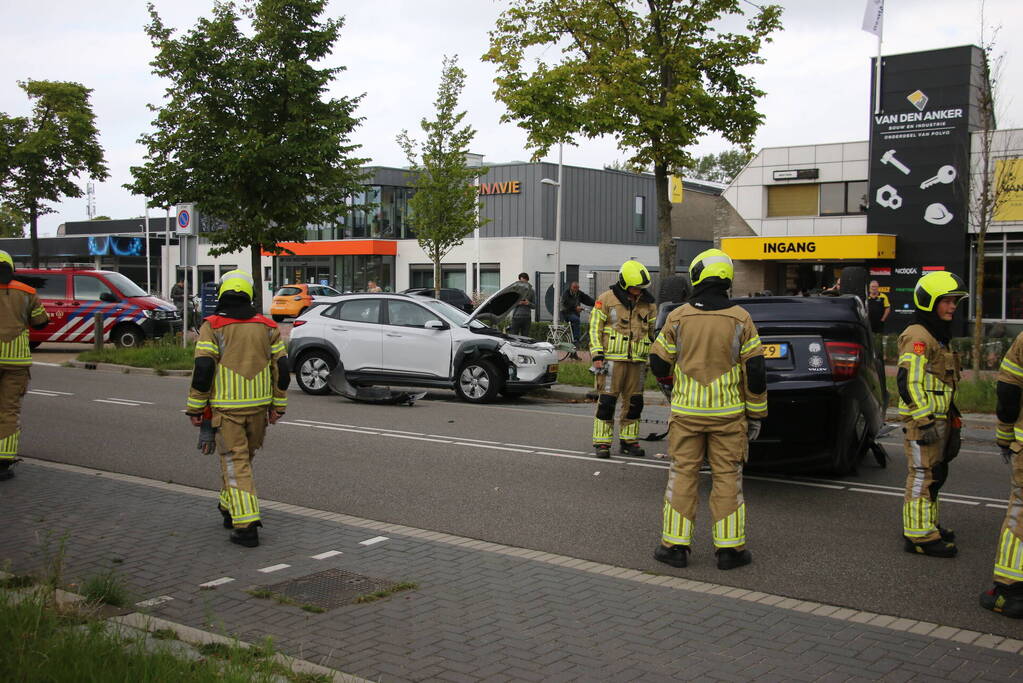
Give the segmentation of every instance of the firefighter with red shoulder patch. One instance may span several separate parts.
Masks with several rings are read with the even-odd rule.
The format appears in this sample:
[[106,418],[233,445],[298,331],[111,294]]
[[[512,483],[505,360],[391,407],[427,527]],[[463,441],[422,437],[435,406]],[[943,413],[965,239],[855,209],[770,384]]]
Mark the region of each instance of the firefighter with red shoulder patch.
[[29,327],[40,330],[47,326],[49,319],[33,288],[14,279],[15,268],[12,257],[6,251],[0,251],[0,482],[14,477],[13,466],[17,459],[20,437],[20,411],[22,398],[26,392],[30,378],[31,354],[29,344]]
[[[222,275],[216,311],[203,322],[196,345],[193,375],[186,411],[195,426],[203,427],[204,413],[209,422],[207,429],[215,430],[215,445],[221,459],[222,483],[219,505],[225,528],[232,528],[231,542],[248,547],[259,546],[258,527],[262,526],[252,471],[252,458],[263,443],[267,424],[274,424],[284,413],[287,405],[286,390],[290,381],[290,370],[285,346],[275,323],[258,314],[252,304],[253,280],[246,271],[235,270]],[[201,437],[200,448],[205,450]]]
[[621,401],[619,424],[620,453],[625,456],[644,457],[646,452],[639,446],[639,421],[643,407],[643,394],[649,353],[657,316],[656,304],[647,289],[652,281],[648,271],[639,261],[629,260],[620,267],[618,281],[598,298],[590,315],[590,352],[596,376],[596,388],[599,393],[592,437],[596,458],[609,458],[614,429],[614,414],[617,401]]
[[960,448],[961,416],[954,404],[954,396],[961,372],[959,356],[950,348],[951,322],[959,301],[968,295],[965,284],[958,276],[946,271],[929,272],[918,280],[913,295],[916,309],[912,323],[898,336],[899,357],[897,377],[900,416],[904,423],[907,475],[902,514],[905,552],[944,558],[955,557],[958,551],[954,532],[939,525],[938,494],[948,476],[949,462],[957,456]]

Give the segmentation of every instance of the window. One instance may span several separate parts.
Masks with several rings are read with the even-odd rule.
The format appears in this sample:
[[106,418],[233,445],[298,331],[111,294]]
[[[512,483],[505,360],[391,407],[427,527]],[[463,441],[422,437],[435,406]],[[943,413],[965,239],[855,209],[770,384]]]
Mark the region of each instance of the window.
[[43,299],[54,299],[61,300],[65,299],[67,290],[67,275],[62,274],[50,275],[22,275],[18,274],[17,279],[26,283],[36,289],[38,298]]
[[75,275],[73,279],[74,285],[74,299],[79,300],[100,300],[102,294],[106,293],[112,295],[110,288],[97,277],[82,275]]
[[388,300],[387,304],[389,324],[398,326],[415,327],[420,328],[424,327],[426,322],[439,319],[423,307],[409,301],[393,300]]
[[301,293],[301,289],[294,287],[282,287],[277,291],[276,296],[292,296],[297,295]]
[[[126,297],[136,297],[147,296],[147,292],[121,273],[116,272],[106,273],[106,279]],[[108,288],[101,282],[100,285],[105,291]],[[77,289],[78,275],[75,279]]]
[[[466,265],[461,264],[441,264],[441,287],[466,290]],[[410,288],[433,288],[433,264],[415,264],[410,266]]]
[[322,315],[347,322],[379,323],[380,299],[356,299],[338,303],[328,308]]
[[635,196],[634,219],[634,231],[641,232],[645,231],[645,196]]
[[855,181],[846,183],[847,196],[846,203],[846,212],[849,214],[861,214],[866,213],[869,207],[868,194],[868,185],[867,181]]
[[818,216],[819,189],[817,184],[797,184],[795,185],[779,185],[767,187],[768,197],[767,217],[812,216]]
[[824,183],[820,185],[820,216],[841,215],[850,215],[866,213],[867,208],[867,194],[868,190],[866,181],[856,181],[852,182]]

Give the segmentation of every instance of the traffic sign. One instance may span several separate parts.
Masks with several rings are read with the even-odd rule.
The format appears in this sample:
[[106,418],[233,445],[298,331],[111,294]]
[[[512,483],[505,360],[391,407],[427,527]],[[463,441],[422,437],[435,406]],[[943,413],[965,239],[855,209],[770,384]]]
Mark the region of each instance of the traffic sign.
[[196,216],[193,204],[182,204],[176,206],[176,234],[180,236],[187,235],[195,235],[195,230]]

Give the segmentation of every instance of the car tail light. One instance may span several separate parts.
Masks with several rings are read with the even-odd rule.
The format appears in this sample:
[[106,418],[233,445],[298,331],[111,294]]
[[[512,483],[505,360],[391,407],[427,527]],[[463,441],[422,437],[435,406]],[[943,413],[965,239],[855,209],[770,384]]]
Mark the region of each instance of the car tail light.
[[830,342],[825,342],[832,369],[832,376],[835,381],[843,381],[851,379],[856,376],[864,349],[860,344],[845,342]]
[[307,323],[309,321],[298,319],[297,319],[293,321],[292,326],[294,328],[301,326]]

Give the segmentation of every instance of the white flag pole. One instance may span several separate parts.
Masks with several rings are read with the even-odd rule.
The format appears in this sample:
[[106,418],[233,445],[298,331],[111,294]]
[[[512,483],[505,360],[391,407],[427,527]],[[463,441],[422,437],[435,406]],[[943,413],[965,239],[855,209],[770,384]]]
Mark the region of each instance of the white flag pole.
[[881,75],[883,22],[884,4],[883,0],[880,1],[879,18],[877,28],[877,56],[875,68],[875,115],[879,114],[881,110]]

